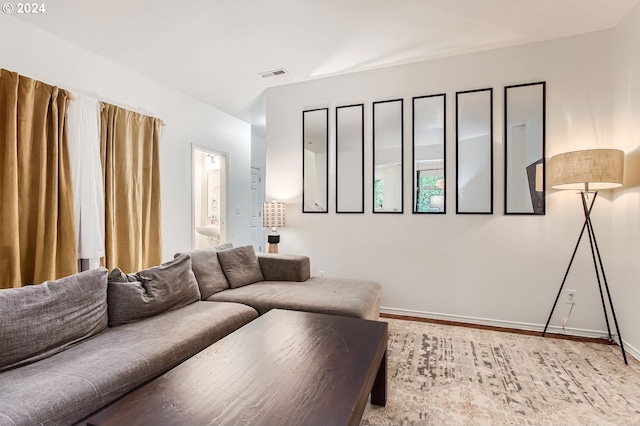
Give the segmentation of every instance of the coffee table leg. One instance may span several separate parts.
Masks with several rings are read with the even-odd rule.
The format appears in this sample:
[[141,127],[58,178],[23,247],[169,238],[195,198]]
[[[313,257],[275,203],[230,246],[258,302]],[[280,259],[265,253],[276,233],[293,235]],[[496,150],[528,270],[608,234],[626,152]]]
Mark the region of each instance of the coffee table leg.
[[385,349],[372,389],[371,394],[371,404],[381,406],[386,406],[387,392],[387,354]]

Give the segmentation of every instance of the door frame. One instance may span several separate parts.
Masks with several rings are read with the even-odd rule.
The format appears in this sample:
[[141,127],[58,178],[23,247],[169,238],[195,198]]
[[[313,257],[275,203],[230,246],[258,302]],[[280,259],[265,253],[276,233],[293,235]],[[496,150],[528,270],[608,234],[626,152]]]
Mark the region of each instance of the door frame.
[[220,209],[224,214],[224,219],[221,218],[220,229],[220,242],[226,241],[227,228],[227,224],[229,217],[228,195],[229,179],[229,152],[208,146],[192,143],[191,156],[191,243],[191,248],[195,250],[196,236],[196,231],[195,216],[196,212],[195,203],[195,183],[196,175],[195,171],[196,151],[200,151],[205,153],[223,156],[225,159],[224,173],[221,173],[221,177],[224,177],[224,182],[220,185],[225,189],[222,191],[221,202],[224,206]]

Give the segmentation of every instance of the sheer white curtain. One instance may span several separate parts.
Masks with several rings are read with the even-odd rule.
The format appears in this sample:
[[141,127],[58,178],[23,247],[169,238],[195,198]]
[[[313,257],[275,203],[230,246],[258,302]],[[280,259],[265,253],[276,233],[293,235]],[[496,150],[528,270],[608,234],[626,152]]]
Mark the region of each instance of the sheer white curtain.
[[82,95],[74,95],[75,99],[70,102],[68,110],[68,139],[70,151],[75,210],[79,265],[80,270],[92,269],[100,266],[100,258],[105,255],[105,214],[103,181],[100,154],[100,115],[101,105],[98,101]]

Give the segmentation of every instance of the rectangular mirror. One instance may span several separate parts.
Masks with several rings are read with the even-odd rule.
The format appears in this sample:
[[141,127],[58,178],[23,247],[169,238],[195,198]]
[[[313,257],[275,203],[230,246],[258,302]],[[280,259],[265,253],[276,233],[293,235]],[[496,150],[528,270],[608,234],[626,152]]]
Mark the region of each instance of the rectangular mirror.
[[505,214],[545,215],[545,135],[546,85],[544,81],[526,84],[506,86],[504,91],[505,121],[504,135],[505,139]]
[[364,104],[336,107],[336,213],[364,213]]
[[412,125],[413,129],[413,173],[412,177],[413,193],[413,213],[446,213],[445,182],[445,157],[446,133],[445,129],[446,115],[446,94],[413,97]]
[[493,151],[492,147],[493,135],[493,90],[490,88],[459,92],[456,93],[456,214],[493,214]]
[[373,213],[403,213],[403,98],[394,100],[373,102]]
[[328,108],[322,108],[313,110],[303,111],[303,213],[328,213]]

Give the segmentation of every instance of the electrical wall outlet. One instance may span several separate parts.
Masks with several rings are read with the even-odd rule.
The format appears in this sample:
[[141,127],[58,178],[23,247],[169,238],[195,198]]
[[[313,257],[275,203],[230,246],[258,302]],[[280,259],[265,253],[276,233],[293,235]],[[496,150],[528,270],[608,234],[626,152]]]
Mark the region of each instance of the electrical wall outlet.
[[320,277],[324,277],[326,273],[326,271],[322,270],[320,270],[319,273]]
[[577,291],[576,290],[567,289],[565,292],[566,303],[569,304],[575,304],[576,302],[576,295]]

